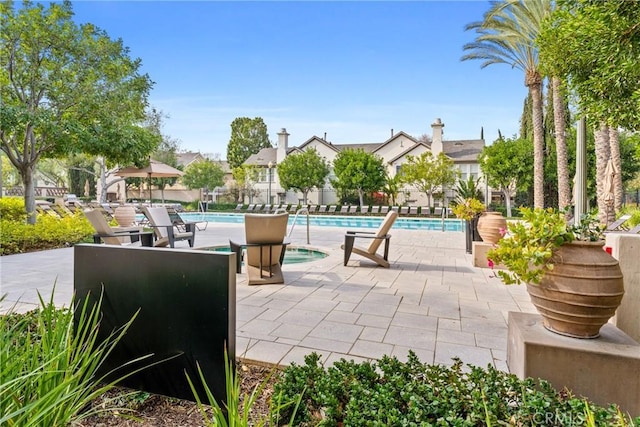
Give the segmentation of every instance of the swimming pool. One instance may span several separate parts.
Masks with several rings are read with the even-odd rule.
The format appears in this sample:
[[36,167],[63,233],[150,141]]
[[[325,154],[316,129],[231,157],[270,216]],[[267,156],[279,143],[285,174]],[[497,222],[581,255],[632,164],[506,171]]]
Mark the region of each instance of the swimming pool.
[[[383,216],[350,216],[328,215],[309,215],[309,222],[310,226],[352,228],[378,228],[384,218]],[[444,231],[464,231],[464,226],[463,221],[459,219],[444,219],[444,225],[443,220],[434,218],[416,218],[398,217],[395,222],[392,228],[401,229],[430,230],[442,231],[444,226]],[[205,221],[213,223],[244,223],[244,214],[230,213],[209,213],[180,213],[181,217],[185,220],[192,221]],[[306,215],[301,215],[298,219],[296,227],[302,226],[306,225]],[[290,215],[289,220],[289,225],[293,224],[295,215]]]

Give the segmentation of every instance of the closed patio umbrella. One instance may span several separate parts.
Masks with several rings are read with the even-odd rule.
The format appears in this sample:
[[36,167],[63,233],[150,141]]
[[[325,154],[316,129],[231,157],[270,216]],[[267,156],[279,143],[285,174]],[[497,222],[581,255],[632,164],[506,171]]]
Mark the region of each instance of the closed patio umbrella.
[[114,174],[121,177],[129,177],[148,178],[149,198],[151,201],[151,184],[150,180],[153,178],[165,178],[178,177],[184,175],[184,172],[164,163],[152,159],[147,166],[141,168],[131,167],[122,168],[115,172]]

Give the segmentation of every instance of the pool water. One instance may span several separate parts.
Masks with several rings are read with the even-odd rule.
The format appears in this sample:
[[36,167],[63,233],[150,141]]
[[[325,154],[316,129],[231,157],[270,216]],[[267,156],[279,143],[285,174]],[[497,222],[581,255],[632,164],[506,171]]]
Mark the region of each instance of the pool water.
[[[323,215],[309,215],[309,222],[310,226],[352,228],[378,228],[384,218],[383,216],[345,216]],[[440,231],[464,231],[464,222],[459,219],[419,218],[412,218],[398,217],[392,228],[399,229],[431,230]],[[244,223],[244,214],[224,213],[181,213],[181,217],[185,220],[190,221],[205,221],[215,223]],[[296,227],[301,227],[306,225],[306,215],[301,215],[297,221]],[[295,215],[290,215],[289,220],[289,225],[293,224]]]
[[[288,246],[286,252],[283,263],[286,264],[296,264],[314,261],[325,258],[329,255],[322,251],[310,249]],[[229,246],[221,246],[219,247],[203,248],[205,250],[228,253],[232,251]]]

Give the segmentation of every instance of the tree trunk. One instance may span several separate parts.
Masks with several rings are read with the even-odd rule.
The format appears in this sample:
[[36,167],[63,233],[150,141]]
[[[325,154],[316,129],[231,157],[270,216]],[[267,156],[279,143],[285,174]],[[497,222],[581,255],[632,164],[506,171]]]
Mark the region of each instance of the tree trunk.
[[605,201],[605,168],[610,156],[609,135],[609,129],[603,122],[599,128],[595,130],[594,134],[595,140],[596,164],[596,183],[597,195],[598,217],[599,221],[603,224],[607,224],[607,205]]
[[506,187],[502,189],[505,200],[506,210],[506,214],[507,218],[512,216],[511,205],[511,189],[507,187]]
[[613,127],[609,127],[609,135],[610,157],[612,160],[615,168],[617,172],[614,178],[614,208],[617,213],[622,208],[623,194],[623,187],[621,169],[621,161],[618,130]]
[[35,189],[33,179],[33,174],[34,168],[30,166],[25,166],[21,172],[22,180],[24,188],[24,194],[25,210],[27,214],[27,223],[33,225],[36,223],[35,198]]
[[533,142],[534,148],[534,208],[544,208],[544,149],[543,108],[541,82],[529,84],[529,90],[531,91],[532,101]]
[[104,157],[99,156],[101,157],[97,157],[96,162],[99,166],[100,172],[100,193],[98,199],[100,203],[107,203],[107,180],[106,175],[107,177],[107,172],[106,163]]
[[552,81],[554,120],[556,145],[557,163],[558,195],[558,206],[561,211],[569,207],[571,203],[571,194],[569,176],[566,137],[566,129],[564,103],[564,98],[561,91],[561,80],[557,77],[553,77]]
[[361,207],[363,204],[363,193],[362,189],[358,189],[359,201]]

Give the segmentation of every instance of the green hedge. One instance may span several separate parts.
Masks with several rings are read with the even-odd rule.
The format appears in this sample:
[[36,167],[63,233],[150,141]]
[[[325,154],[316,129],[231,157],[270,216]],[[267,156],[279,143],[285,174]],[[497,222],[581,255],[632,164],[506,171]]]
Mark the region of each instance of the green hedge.
[[26,223],[26,216],[22,199],[10,198],[0,198],[0,254],[5,255],[70,246],[82,242],[89,242],[95,231],[84,215],[80,212],[66,218],[57,218],[47,214],[37,214],[36,224],[32,225]]

